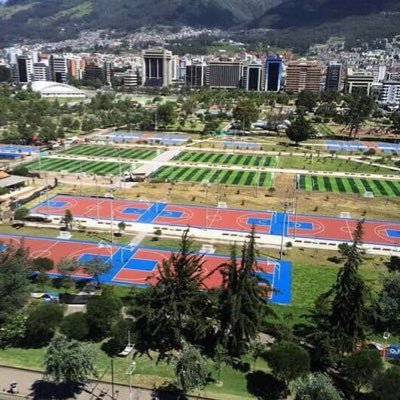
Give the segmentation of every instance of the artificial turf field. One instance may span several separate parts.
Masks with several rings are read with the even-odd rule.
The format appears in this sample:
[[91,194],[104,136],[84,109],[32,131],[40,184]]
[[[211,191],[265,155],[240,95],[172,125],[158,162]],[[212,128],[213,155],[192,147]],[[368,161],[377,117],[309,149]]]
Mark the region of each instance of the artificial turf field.
[[203,152],[181,152],[175,159],[175,160],[184,162],[213,164],[232,165],[258,167],[273,167],[277,165],[277,157],[270,157],[255,155],[233,154],[225,153]]
[[247,171],[237,170],[230,170],[224,169],[222,170],[207,168],[183,167],[167,166],[163,166],[150,176],[152,179],[174,181],[200,182],[207,181],[210,183],[245,186],[250,186],[271,187],[273,183],[273,174],[264,172]]
[[153,159],[158,155],[158,151],[146,148],[125,148],[117,147],[106,145],[82,145],[73,147],[63,152],[64,154],[79,155],[84,155],[98,157],[117,157],[129,159]]
[[91,174],[104,175],[119,175],[120,169],[122,173],[131,169],[131,164],[127,163],[121,163],[120,165],[116,162],[94,161],[70,159],[42,158],[40,166],[38,161],[33,162],[23,165],[31,171],[34,170],[41,170],[57,172],[78,173],[82,172]]
[[311,191],[330,192],[341,193],[358,194],[362,195],[366,192],[372,192],[376,196],[386,196],[395,197],[400,196],[400,181],[371,179],[334,177],[320,176],[304,175],[302,174],[297,176],[297,188],[303,190]]

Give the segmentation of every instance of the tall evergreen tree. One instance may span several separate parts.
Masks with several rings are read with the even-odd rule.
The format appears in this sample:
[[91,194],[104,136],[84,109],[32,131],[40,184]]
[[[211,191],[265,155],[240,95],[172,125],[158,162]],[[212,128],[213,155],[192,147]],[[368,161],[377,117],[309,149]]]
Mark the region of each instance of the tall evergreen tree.
[[210,275],[205,275],[203,267],[204,262],[203,257],[191,251],[191,241],[188,236],[188,231],[184,231],[179,252],[173,253],[169,259],[164,261],[158,266],[156,274],[150,278],[153,285],[136,296],[131,312],[135,319],[137,335],[137,348],[143,352],[150,350],[159,350],[159,358],[169,358],[173,350],[181,349],[183,341],[194,343],[201,341],[212,329],[212,303],[205,289],[204,280]]
[[268,287],[260,285],[260,280],[257,275],[257,267],[255,249],[255,233],[253,228],[248,242],[243,245],[241,261],[237,261],[235,245],[232,249],[230,262],[224,266],[222,270],[223,276],[223,282],[220,294],[220,316],[222,341],[230,356],[234,357],[238,357],[244,354],[248,349],[249,344],[256,337],[259,332],[263,316],[267,309],[266,302]]
[[363,221],[360,221],[357,225],[356,229],[353,235],[353,244],[342,246],[340,251],[345,259],[344,265],[340,270],[338,274],[336,283],[332,289],[333,300],[331,312],[329,318],[331,329],[331,334],[335,344],[336,349],[341,352],[352,352],[357,341],[364,338],[364,327],[365,305],[367,290],[366,286],[358,271],[363,259],[363,252],[360,246],[363,234]]

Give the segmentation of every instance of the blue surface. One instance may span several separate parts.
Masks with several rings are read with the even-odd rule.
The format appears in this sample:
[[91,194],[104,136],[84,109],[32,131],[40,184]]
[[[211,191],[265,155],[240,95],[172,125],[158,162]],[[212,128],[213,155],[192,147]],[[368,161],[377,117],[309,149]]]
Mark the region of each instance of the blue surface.
[[179,211],[170,211],[167,210],[160,212],[158,216],[161,217],[177,218],[181,218],[183,216],[183,212]]
[[46,200],[43,204],[52,208],[62,208],[68,205],[68,202],[58,201],[50,200],[52,201],[47,202]]
[[142,208],[141,208],[128,207],[123,210],[122,211],[123,214],[136,214],[143,215],[146,211],[146,209]]
[[123,268],[135,270],[146,271],[150,272],[154,270],[157,265],[157,261],[138,259],[130,259],[124,266]]
[[107,263],[110,262],[110,256],[102,255],[98,255],[90,253],[85,253],[81,255],[78,260],[80,263],[84,264],[94,259],[100,259],[105,262]]
[[305,230],[311,230],[314,228],[313,223],[307,222],[298,222],[290,221],[289,224],[289,228],[293,228]]
[[278,212],[273,214],[272,224],[271,229],[271,234],[273,235],[277,235],[281,236],[283,235],[287,235],[288,215],[289,214],[285,215],[284,213]]
[[400,231],[396,230],[387,230],[387,233],[390,238],[400,238]]
[[142,223],[152,223],[157,216],[164,211],[164,210],[167,206],[167,204],[165,203],[154,203],[138,220],[137,222]]
[[250,225],[266,226],[270,226],[271,224],[271,220],[267,219],[257,218],[248,218],[247,223]]

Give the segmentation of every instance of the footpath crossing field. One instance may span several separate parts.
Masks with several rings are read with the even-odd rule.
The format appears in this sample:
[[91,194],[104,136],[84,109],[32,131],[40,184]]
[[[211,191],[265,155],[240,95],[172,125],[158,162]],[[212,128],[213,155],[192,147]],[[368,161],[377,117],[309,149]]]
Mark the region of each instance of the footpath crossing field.
[[400,196],[400,181],[374,179],[354,178],[333,177],[305,175],[298,175],[297,180],[297,188],[302,190],[339,193],[358,194],[362,195],[366,192],[372,192],[376,196],[386,196],[395,197]]
[[164,166],[152,174],[151,178],[155,180],[179,181],[196,182],[200,183],[204,181],[211,183],[232,185],[245,186],[250,186],[271,187],[274,181],[272,173],[250,171],[232,170],[223,169],[222,170],[207,168]]
[[255,155],[233,154],[225,153],[203,152],[181,152],[175,159],[175,160],[184,162],[197,163],[213,164],[232,165],[258,167],[273,167],[277,165],[277,157],[270,157]]
[[132,159],[144,159],[146,160],[155,158],[158,154],[158,151],[146,148],[124,148],[111,146],[101,145],[81,145],[69,149],[63,152],[64,154],[77,155],[81,155],[97,157],[110,157]]
[[71,159],[42,158],[41,163],[38,161],[33,162],[23,165],[31,171],[36,171],[40,170],[56,172],[74,173],[78,173],[82,172],[90,174],[105,175],[119,175],[120,169],[122,173],[131,169],[131,164],[127,163],[123,163],[99,161],[77,160]]

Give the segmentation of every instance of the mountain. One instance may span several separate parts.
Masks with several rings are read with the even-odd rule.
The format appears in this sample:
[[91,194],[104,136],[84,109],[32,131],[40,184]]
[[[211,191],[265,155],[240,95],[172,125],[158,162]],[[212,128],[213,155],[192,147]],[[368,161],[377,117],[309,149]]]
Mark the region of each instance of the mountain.
[[352,32],[355,24],[361,24],[361,29],[365,26],[373,32],[381,32],[383,37],[387,32],[400,32],[400,15],[392,13],[400,11],[400,0],[7,0],[0,8],[0,40],[4,43],[14,42],[25,38],[59,40],[74,36],[82,30],[91,30],[109,28],[122,32],[131,31],[150,25],[168,25],[172,26],[187,25],[197,27],[219,27],[224,29],[235,28],[273,28],[285,35],[289,30],[296,37],[296,30],[311,35],[313,29],[323,30],[326,25],[329,31],[338,34],[345,32]]
[[278,29],[311,26],[317,26],[323,23],[329,23],[344,20],[350,17],[358,18],[381,14],[383,12],[396,11],[400,11],[400,2],[397,0],[288,0],[262,14],[263,15],[252,22],[252,26],[262,27],[267,26]]

